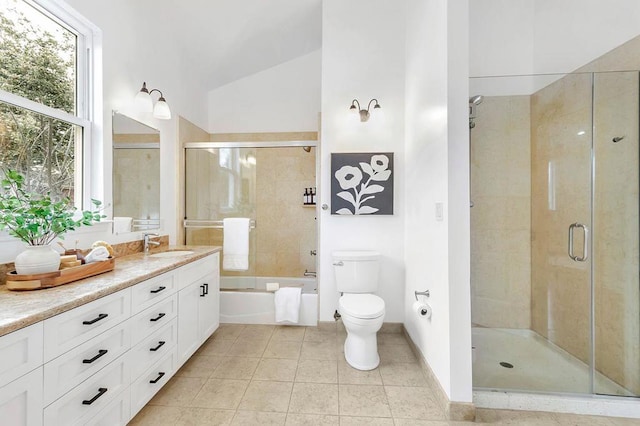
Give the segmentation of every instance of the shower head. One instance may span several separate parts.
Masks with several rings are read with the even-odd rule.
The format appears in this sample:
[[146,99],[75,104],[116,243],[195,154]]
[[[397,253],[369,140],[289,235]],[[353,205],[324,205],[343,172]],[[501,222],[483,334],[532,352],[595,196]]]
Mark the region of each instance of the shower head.
[[474,105],[478,105],[482,103],[484,98],[483,95],[476,95],[470,98],[469,99],[469,103]]
[[310,152],[311,150],[311,146],[304,146],[303,149],[306,152]]

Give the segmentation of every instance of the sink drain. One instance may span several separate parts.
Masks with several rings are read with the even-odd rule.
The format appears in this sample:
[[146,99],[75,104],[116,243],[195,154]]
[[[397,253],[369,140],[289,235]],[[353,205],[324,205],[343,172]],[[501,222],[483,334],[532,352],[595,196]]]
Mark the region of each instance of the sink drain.
[[500,362],[499,364],[503,367],[511,369],[512,368],[514,368],[513,364],[506,362]]

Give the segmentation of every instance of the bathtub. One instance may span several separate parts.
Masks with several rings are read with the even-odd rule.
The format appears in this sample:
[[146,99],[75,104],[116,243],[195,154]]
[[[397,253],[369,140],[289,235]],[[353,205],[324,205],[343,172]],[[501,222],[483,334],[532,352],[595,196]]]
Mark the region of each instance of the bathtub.
[[[220,276],[220,323],[253,324],[275,324],[274,292],[266,292],[266,282],[277,282],[281,287],[302,285],[302,290],[299,322],[295,325],[306,326],[316,326],[318,317],[318,300],[316,278],[250,277],[228,277]],[[253,286],[255,279],[255,288],[248,288]]]

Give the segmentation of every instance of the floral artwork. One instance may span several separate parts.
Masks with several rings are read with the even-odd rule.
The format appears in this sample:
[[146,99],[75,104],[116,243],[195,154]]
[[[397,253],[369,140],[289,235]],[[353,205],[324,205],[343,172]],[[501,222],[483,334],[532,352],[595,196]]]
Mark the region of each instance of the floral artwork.
[[350,215],[393,214],[393,153],[333,153],[331,162],[332,174],[332,182],[331,213],[338,215]]

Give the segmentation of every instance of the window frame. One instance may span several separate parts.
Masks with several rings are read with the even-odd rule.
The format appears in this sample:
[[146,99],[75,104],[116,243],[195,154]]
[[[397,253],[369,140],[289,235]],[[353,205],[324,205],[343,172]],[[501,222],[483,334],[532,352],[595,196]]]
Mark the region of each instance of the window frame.
[[91,198],[102,199],[104,182],[100,181],[98,174],[91,172],[104,169],[96,155],[98,151],[96,147],[102,144],[102,135],[99,130],[102,126],[101,41],[101,30],[68,5],[54,0],[22,0],[40,11],[62,26],[76,35],[76,113],[72,114],[62,110],[53,108],[18,95],[0,89],[0,101],[78,126],[82,134],[81,143],[75,145],[75,171],[74,184],[80,184],[79,197],[75,197],[74,202],[78,209],[91,209]]

